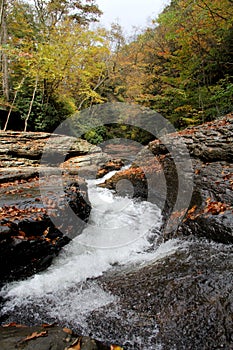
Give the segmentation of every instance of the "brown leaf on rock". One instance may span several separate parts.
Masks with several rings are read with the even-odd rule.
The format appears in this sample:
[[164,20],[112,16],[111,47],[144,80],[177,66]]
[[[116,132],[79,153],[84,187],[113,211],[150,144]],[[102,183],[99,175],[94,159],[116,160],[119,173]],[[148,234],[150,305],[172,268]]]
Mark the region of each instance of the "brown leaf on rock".
[[72,334],[73,333],[72,330],[66,327],[62,329],[64,330],[63,331],[68,334]]
[[20,341],[20,343],[35,339],[39,338],[40,337],[44,337],[48,335],[48,332],[46,331],[43,331],[39,332],[34,332],[30,335],[29,335],[25,338]]
[[187,213],[186,218],[185,216],[184,222],[188,219],[193,220],[197,217],[198,213],[197,215],[195,212],[197,208],[197,205],[194,205]]
[[49,232],[49,228],[48,227],[45,231],[44,229],[43,235],[46,236],[47,236]]
[[50,328],[55,326],[55,323],[47,324],[48,323],[43,323],[42,326],[44,328]]
[[67,348],[67,350],[81,350],[81,340],[82,338],[81,337],[77,338],[72,344],[71,347]]
[[203,212],[206,213],[210,213],[214,215],[223,214],[225,211],[230,209],[230,206],[228,204],[220,202],[214,201],[212,201],[209,199],[206,200],[206,205]]
[[16,322],[10,322],[12,323],[5,324],[1,327],[7,328],[10,327],[23,328],[27,328],[27,326],[20,324],[14,323]]
[[233,173],[226,173],[228,174],[223,173],[224,177],[224,180],[229,180],[233,177]]
[[24,231],[19,230],[19,235],[25,237],[26,235]]

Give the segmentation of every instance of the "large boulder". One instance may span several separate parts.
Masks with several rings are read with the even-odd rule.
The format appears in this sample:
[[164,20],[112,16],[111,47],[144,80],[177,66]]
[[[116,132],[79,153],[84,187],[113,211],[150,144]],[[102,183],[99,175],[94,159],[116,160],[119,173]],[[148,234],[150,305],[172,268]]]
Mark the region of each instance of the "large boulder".
[[168,149],[173,147],[177,148],[180,142],[185,144],[191,157],[199,159],[204,162],[223,161],[227,161],[232,162],[233,158],[233,114],[228,114],[227,116],[195,127],[191,127],[179,132],[166,135],[166,143],[167,147],[158,140],[149,143],[148,148],[154,155],[168,154]]
[[[40,195],[40,188],[38,178],[16,180],[11,183],[7,182],[0,185],[1,200],[0,215],[0,283],[16,280],[20,278],[25,278],[48,267],[64,245],[68,243],[73,236],[81,233],[83,228],[89,217],[91,207],[88,199],[86,183],[83,180],[66,176],[66,184],[64,188],[64,194],[59,198],[57,198],[57,192],[51,188],[46,197],[42,199]],[[75,216],[69,215],[69,208]],[[79,218],[78,223],[75,220],[76,216]]]
[[[233,243],[233,168],[233,115],[229,114],[221,119],[175,133],[167,135],[163,144],[159,139],[152,142],[140,152],[137,159],[130,169],[119,172],[99,186],[106,187],[116,191],[120,182],[130,180],[134,190],[130,189],[130,195],[155,202],[163,210],[164,222],[164,234],[167,239],[179,234],[203,236],[224,243]],[[190,201],[182,206],[182,202],[178,211],[174,210],[177,198],[178,192],[184,199],[190,195]],[[183,150],[180,144],[184,144],[189,152],[192,166],[186,168],[186,163],[183,158]],[[177,158],[175,162],[169,150],[176,150]],[[178,177],[177,168],[181,169],[181,178]],[[182,217],[187,210],[187,216],[180,222]],[[193,191],[192,198],[189,191]],[[151,160],[151,154],[155,156]]]

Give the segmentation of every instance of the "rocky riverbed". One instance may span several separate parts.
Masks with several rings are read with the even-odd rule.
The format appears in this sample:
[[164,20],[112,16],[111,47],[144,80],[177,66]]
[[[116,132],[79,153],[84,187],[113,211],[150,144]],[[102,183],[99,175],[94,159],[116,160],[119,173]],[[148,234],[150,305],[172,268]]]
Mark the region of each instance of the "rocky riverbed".
[[[89,288],[94,285],[94,291],[91,295],[98,299],[98,293],[109,296],[109,302],[93,309],[87,313],[83,327],[83,333],[99,341],[93,341],[89,338],[84,338],[82,345],[74,333],[81,333],[83,315],[77,313],[73,319],[62,310],[63,300],[59,300],[61,304],[53,306],[65,316],[58,319],[61,327],[67,326],[74,331],[73,348],[82,349],[114,349],[113,344],[119,344],[125,349],[142,350],[179,349],[177,350],[222,349],[231,350],[233,342],[233,265],[232,254],[233,232],[233,159],[232,155],[233,133],[233,114],[217,120],[197,127],[189,128],[181,132],[167,135],[165,142],[153,141],[144,149],[140,151],[138,157],[130,168],[119,172],[99,186],[110,188],[120,194],[136,197],[138,202],[144,203],[148,200],[157,204],[163,213],[162,229],[155,235],[156,239],[147,250],[138,253],[141,258],[124,264],[110,255],[112,268],[98,274],[84,282],[66,289],[66,293],[76,293],[81,295],[79,303],[90,293]],[[27,230],[28,217],[18,220],[19,215],[14,216],[20,209],[35,208],[35,212],[32,216],[33,224],[38,223],[43,226],[38,235],[38,242],[48,242],[53,248],[52,258],[59,252],[55,248],[59,241],[54,227],[48,229],[46,221],[33,219],[41,215],[46,216],[39,200],[37,180],[30,172],[38,172],[37,166],[30,164],[31,170],[26,167],[18,175],[13,165],[11,170],[3,166],[1,184],[1,200],[7,207],[3,213],[7,222],[3,221],[2,237],[9,237],[18,244],[31,242],[31,230]],[[84,211],[87,219],[90,212],[90,205],[85,194],[85,182],[83,188],[77,187],[74,180],[82,167],[84,175],[101,177],[108,171],[121,166],[121,161],[110,162],[100,149],[95,149],[94,156],[89,158],[87,153],[78,155],[74,152],[60,167],[66,183],[68,205],[75,205],[79,216],[80,200],[85,200],[86,206]],[[35,331],[39,334],[45,331],[42,327],[34,329],[22,329],[15,327],[0,328],[0,344],[9,349],[19,346],[26,349],[37,346],[42,350],[48,346],[63,350],[72,344],[65,345],[67,334],[59,327],[29,341],[22,341]],[[19,305],[8,309],[4,322],[17,321],[32,324],[57,321],[45,314],[46,302],[40,295],[37,303]],[[192,170],[184,171],[186,185],[180,189],[177,167],[185,165],[180,153],[174,163],[170,151],[177,148],[181,139],[189,151]],[[184,200],[190,194],[190,203],[181,203],[176,211],[177,197],[180,190]],[[73,301],[70,305],[72,315],[78,306]],[[53,208],[54,192],[47,199]],[[76,251],[72,247],[65,251],[76,256]],[[19,273],[19,277],[33,274],[32,270],[24,275]],[[26,285],[33,287],[33,280]],[[17,301],[17,286],[14,292]],[[17,198],[20,203],[16,206],[15,202]],[[46,293],[48,300],[52,297]]]
[[[91,208],[88,196],[86,184],[82,177],[92,177],[96,175],[98,168],[100,172],[97,176],[101,176],[114,169],[119,170],[123,164],[121,160],[108,161],[108,156],[99,148],[94,146],[83,140],[70,137],[45,133],[19,132],[0,132],[0,223],[0,286],[8,282],[26,278],[46,269],[64,246],[71,241],[71,231],[75,229],[75,234],[80,234],[89,217]],[[80,337],[69,329],[56,326],[48,326],[27,327],[13,322],[0,328],[0,349],[12,349],[16,348],[29,349],[48,349],[48,347],[59,349],[110,349],[110,345],[106,345],[87,337]],[[42,173],[49,173],[49,183],[50,187],[47,192],[47,197],[42,199],[40,188],[43,182],[47,181],[46,175],[43,181]],[[47,151],[48,161],[41,165],[41,159],[44,148],[52,136],[54,149]],[[62,198],[57,198],[56,185],[58,171],[63,181],[64,191]],[[78,228],[66,215],[66,211],[69,207],[81,220]],[[53,216],[63,218],[58,230],[51,218],[51,210]],[[57,163],[56,159],[63,157],[63,163]],[[5,318],[1,317],[4,325]]]
[[[90,177],[95,176],[98,169],[105,172],[120,167],[122,163],[120,160],[107,164],[108,156],[100,148],[90,144],[84,140],[73,137],[46,133],[6,131],[8,132],[0,132],[0,192],[1,196],[0,203],[0,261],[1,265],[0,280],[0,285],[5,282],[27,277],[47,268],[63,246],[69,243],[73,224],[66,216],[66,209],[70,207],[77,216],[81,219],[79,227],[75,227],[75,234],[79,234],[88,219],[91,208],[88,198],[87,187],[82,177]],[[48,181],[51,188],[47,189],[47,196],[42,201],[41,192],[43,177],[45,173],[44,182]],[[60,199],[58,199],[56,182],[62,178],[64,189]],[[54,225],[48,212],[54,211],[51,215],[62,218],[59,229]],[[46,151],[46,160],[41,165],[41,158],[49,139],[53,144]]]

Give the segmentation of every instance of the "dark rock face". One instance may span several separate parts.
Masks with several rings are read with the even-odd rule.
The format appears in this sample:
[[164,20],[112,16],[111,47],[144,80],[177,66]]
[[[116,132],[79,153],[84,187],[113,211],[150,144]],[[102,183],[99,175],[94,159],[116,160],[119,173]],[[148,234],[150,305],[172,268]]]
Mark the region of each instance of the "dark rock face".
[[68,237],[59,237],[57,234],[57,242],[52,244],[42,238],[41,240],[37,238],[33,240],[24,240],[17,238],[11,238],[0,243],[1,258],[0,262],[1,266],[1,273],[0,278],[2,282],[7,282],[19,279],[20,278],[25,278],[35,273],[43,270],[47,268],[51,263],[53,259],[58,253],[62,247],[70,241]]
[[[56,193],[50,191],[45,208],[40,197],[38,178],[29,182],[25,180],[10,184],[2,184],[1,191],[1,202],[5,204],[0,208],[0,283],[16,280],[20,278],[25,278],[48,267],[64,245],[70,242],[70,230],[74,230],[76,235],[80,233],[88,219],[91,208],[88,200],[86,184],[82,181],[78,182],[68,176],[63,198],[57,202]],[[80,219],[80,223],[79,227],[75,226],[71,216],[66,215],[67,208],[70,208],[75,215]],[[49,209],[52,210],[52,216],[61,218],[61,223],[59,230],[51,219],[51,213],[47,214]],[[20,197],[15,199],[18,190]],[[10,198],[12,193],[14,200]]]
[[183,234],[188,235],[192,234],[199,237],[206,237],[215,241],[228,244],[229,243],[233,243],[233,186],[233,163],[222,162],[202,163],[198,161],[194,161],[195,176],[194,177],[194,189],[192,201],[190,207],[191,207],[185,219],[178,229],[178,234]]
[[151,342],[148,348],[153,349],[161,348],[165,350],[178,349],[182,350],[219,349],[231,350],[233,341],[232,292],[233,268],[232,247],[227,245],[210,244],[204,241],[196,240],[189,242],[187,247],[177,250],[175,254],[154,263],[127,271],[117,273],[113,276],[103,276],[102,281],[106,288],[119,298],[118,303],[119,307],[122,311],[122,317],[117,317],[113,320],[108,319],[106,310],[93,312],[90,319],[90,324],[95,323],[96,331],[98,335],[98,328],[102,330],[102,337],[107,339],[111,335],[112,339],[117,338],[119,343],[126,349],[140,350],[146,345],[142,342],[146,337]]

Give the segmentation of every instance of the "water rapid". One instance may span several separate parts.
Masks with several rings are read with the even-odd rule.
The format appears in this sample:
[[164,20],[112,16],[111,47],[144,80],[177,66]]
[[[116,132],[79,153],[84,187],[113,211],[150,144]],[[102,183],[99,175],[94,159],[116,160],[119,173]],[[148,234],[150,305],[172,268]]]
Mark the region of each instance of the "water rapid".
[[88,333],[87,319],[89,314],[95,310],[111,305],[112,309],[117,308],[118,298],[104,289],[98,281],[98,277],[117,268],[139,265],[149,261],[153,261],[173,253],[179,245],[177,241],[173,240],[158,245],[157,240],[160,235],[160,229],[162,221],[161,211],[156,205],[145,201],[140,202],[128,197],[119,197],[108,190],[95,186],[114,174],[110,173],[103,180],[88,180],[88,193],[92,208],[88,225],[79,236],[72,240],[70,244],[66,246],[50,267],[45,271],[35,275],[27,280],[11,283],[5,286],[1,292],[1,295],[5,301],[2,313],[9,315],[9,320],[17,320],[23,323],[36,323],[57,321]]

